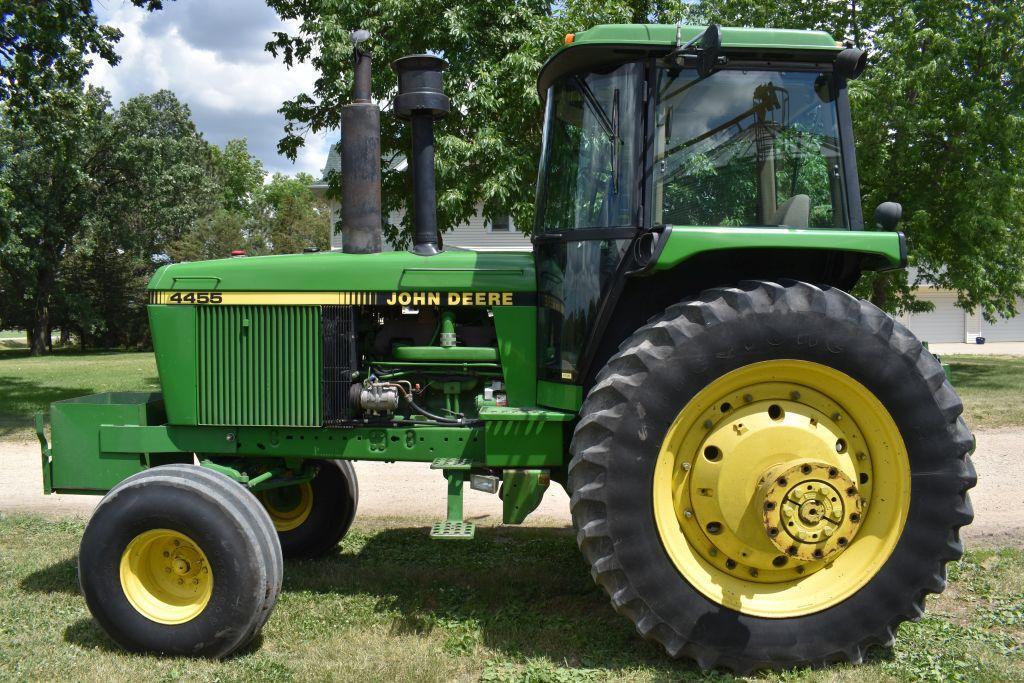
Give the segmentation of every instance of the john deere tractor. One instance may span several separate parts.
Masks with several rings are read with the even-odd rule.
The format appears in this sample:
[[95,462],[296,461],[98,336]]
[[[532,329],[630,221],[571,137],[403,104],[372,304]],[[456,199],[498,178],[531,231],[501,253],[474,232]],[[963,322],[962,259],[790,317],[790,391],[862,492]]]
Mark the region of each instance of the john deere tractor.
[[429,535],[446,542],[473,539],[475,526],[461,515],[464,487],[499,493],[505,524],[518,524],[535,509],[552,479],[569,491],[578,547],[615,609],[671,655],[740,671],[861,659],[871,645],[892,643],[899,623],[921,616],[926,596],[944,590],[946,563],[962,556],[959,529],[971,521],[972,437],[961,417],[962,406],[938,362],[905,327],[849,291],[864,272],[905,268],[907,257],[898,204],[882,203],[867,227],[862,216],[848,88],[865,66],[865,54],[819,32],[660,25],[607,25],[571,35],[543,66],[537,86],[545,113],[531,253],[438,249],[432,125],[451,108],[442,86],[443,59],[417,54],[394,61],[399,83],[391,114],[410,121],[415,239],[410,251],[381,252],[380,110],[370,97],[370,51],[355,33],[354,100],[343,109],[343,251],[172,264],[160,268],[149,283],[149,314],[162,392],[89,395],[51,405],[51,447],[39,427],[45,491],[103,495],[81,539],[80,585],[92,614],[113,639],[129,650],[223,658],[247,644],[269,618],[282,585],[283,558],[330,554],[353,521],[359,496],[352,461],[423,462],[447,480],[447,518],[434,523]]

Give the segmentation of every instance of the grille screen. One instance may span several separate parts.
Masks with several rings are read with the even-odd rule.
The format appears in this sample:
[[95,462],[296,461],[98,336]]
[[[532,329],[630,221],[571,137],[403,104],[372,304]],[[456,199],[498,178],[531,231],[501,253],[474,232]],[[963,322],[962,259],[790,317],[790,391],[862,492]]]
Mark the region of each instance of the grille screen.
[[321,425],[321,339],[320,308],[316,306],[201,306],[197,308],[198,324],[198,404],[200,425],[317,426]]
[[354,306],[323,306],[323,390],[324,422],[325,426],[336,426],[343,423],[352,417],[352,408],[350,404],[350,389],[352,382],[352,374],[358,367],[356,328]]

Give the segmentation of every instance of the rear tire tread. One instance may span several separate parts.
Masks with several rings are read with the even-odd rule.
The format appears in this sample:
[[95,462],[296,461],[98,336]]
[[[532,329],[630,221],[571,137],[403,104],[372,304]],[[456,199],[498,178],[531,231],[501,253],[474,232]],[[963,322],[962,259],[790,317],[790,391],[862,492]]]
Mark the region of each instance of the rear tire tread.
[[722,666],[741,674],[763,668],[775,668],[784,662],[755,661],[736,654],[717,651],[690,642],[656,614],[634,590],[618,559],[606,520],[608,516],[603,490],[609,452],[604,442],[614,435],[617,408],[631,400],[629,388],[642,385],[651,366],[648,361],[666,357],[678,340],[687,340],[700,330],[733,319],[752,309],[782,314],[793,311],[824,311],[836,306],[842,316],[854,318],[864,331],[881,339],[903,356],[911,358],[917,371],[926,378],[938,408],[949,423],[945,438],[958,444],[960,497],[955,523],[950,526],[942,558],[921,558],[932,566],[921,590],[913,595],[894,595],[900,604],[893,619],[876,632],[851,645],[809,662],[793,657],[789,664],[821,664],[840,659],[859,661],[871,645],[892,643],[900,622],[921,618],[927,594],[940,593],[945,584],[945,563],[962,557],[959,528],[971,522],[973,515],[967,492],[977,480],[969,457],[975,443],[961,416],[963,405],[949,384],[939,363],[908,330],[879,309],[838,289],[789,280],[774,282],[754,281],[703,291],[697,299],[670,306],[627,339],[599,373],[583,405],[571,446],[572,458],[568,468],[571,512],[576,529],[578,546],[591,567],[595,582],[606,590],[616,611],[630,618],[644,638],[660,643],[673,658],[683,655],[693,658],[703,670]]

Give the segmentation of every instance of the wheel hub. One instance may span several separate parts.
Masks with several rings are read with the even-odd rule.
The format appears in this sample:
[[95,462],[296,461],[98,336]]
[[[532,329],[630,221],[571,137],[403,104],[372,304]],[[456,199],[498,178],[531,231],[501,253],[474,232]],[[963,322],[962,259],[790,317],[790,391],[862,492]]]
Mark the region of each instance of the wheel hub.
[[758,583],[775,583],[793,580],[822,569],[849,546],[860,525],[863,490],[870,492],[870,460],[863,435],[841,406],[825,395],[808,387],[785,383],[765,383],[723,399],[705,414],[709,417],[691,431],[694,452],[677,472],[675,498],[681,529],[694,543],[703,556],[722,570]]
[[806,462],[781,471],[775,467],[762,478],[761,490],[764,529],[773,545],[788,556],[805,562],[824,560],[847,547],[859,528],[862,517],[862,502],[856,484],[836,466],[821,462]]

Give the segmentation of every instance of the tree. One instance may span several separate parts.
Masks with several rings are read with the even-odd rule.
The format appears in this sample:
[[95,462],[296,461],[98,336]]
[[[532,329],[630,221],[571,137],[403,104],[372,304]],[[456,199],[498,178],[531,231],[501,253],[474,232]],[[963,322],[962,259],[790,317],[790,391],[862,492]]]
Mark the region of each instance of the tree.
[[[338,128],[339,106],[350,99],[352,51],[346,37],[349,29],[366,28],[371,32],[374,55],[373,97],[386,103],[396,89],[396,77],[388,65],[397,57],[416,52],[443,54],[451,64],[445,74],[446,91],[452,98],[451,113],[437,124],[438,223],[447,230],[470,217],[480,202],[487,216],[512,215],[517,225],[532,225],[534,182],[539,146],[541,117],[535,77],[548,53],[560,42],[548,2],[541,0],[507,3],[430,0],[424,3],[401,0],[338,2],[327,0],[267,0],[283,19],[298,21],[294,33],[280,32],[266,48],[289,66],[308,61],[319,72],[313,90],[284,103],[281,110],[289,121],[278,150],[294,158],[306,131],[321,132]],[[387,168],[387,161],[410,152],[408,126],[389,115],[382,117],[382,153],[384,160],[384,212],[412,205],[408,173]],[[395,244],[407,242],[413,216],[407,211],[401,231],[391,230],[387,237]],[[339,178],[332,179],[332,192],[337,195]]]
[[28,330],[33,355],[47,352],[51,327],[50,308],[56,293],[61,261],[86,227],[86,219],[95,208],[96,175],[103,156],[99,148],[103,139],[109,101],[105,93],[94,89],[84,90],[62,89],[50,93],[51,100],[48,109],[52,117],[42,127],[43,118],[37,117],[34,125],[15,125],[6,110],[0,120],[0,138],[11,153],[5,162],[4,184],[13,199],[0,233],[7,237],[0,245],[0,282],[3,322]]
[[229,211],[247,211],[252,202],[258,197],[262,189],[266,172],[261,162],[249,153],[246,138],[228,140],[223,150],[215,146],[211,147],[214,167],[217,175],[217,181],[221,188],[222,207]]
[[[167,91],[131,99],[114,112],[105,93],[92,88],[85,90],[59,89],[63,107],[50,106],[53,118],[35,118],[32,125],[14,126],[10,118],[0,117],[0,140],[13,151],[6,167],[6,179],[16,217],[6,224],[9,237],[0,246],[0,288],[5,296],[0,315],[4,322],[29,330],[32,354],[45,353],[54,324],[76,326],[81,338],[138,343],[138,311],[144,310],[144,285],[166,243],[181,237],[200,215],[210,212],[216,197],[209,147],[193,125],[188,108]],[[54,319],[54,310],[67,317]]]
[[[43,113],[50,101],[50,93],[63,88],[78,89],[90,67],[90,58],[94,55],[114,66],[120,59],[113,48],[123,35],[118,29],[100,24],[89,0],[36,0],[27,2],[6,2],[0,5],[0,103],[7,103],[5,114],[20,124],[26,123],[35,113]],[[161,9],[163,0],[131,0],[132,4],[150,11]]]
[[300,253],[307,249],[325,250],[330,248],[330,209],[325,203],[315,197],[310,187],[314,181],[312,176],[300,172],[295,178],[276,173],[263,190],[263,210],[267,229],[265,245],[273,254]]

